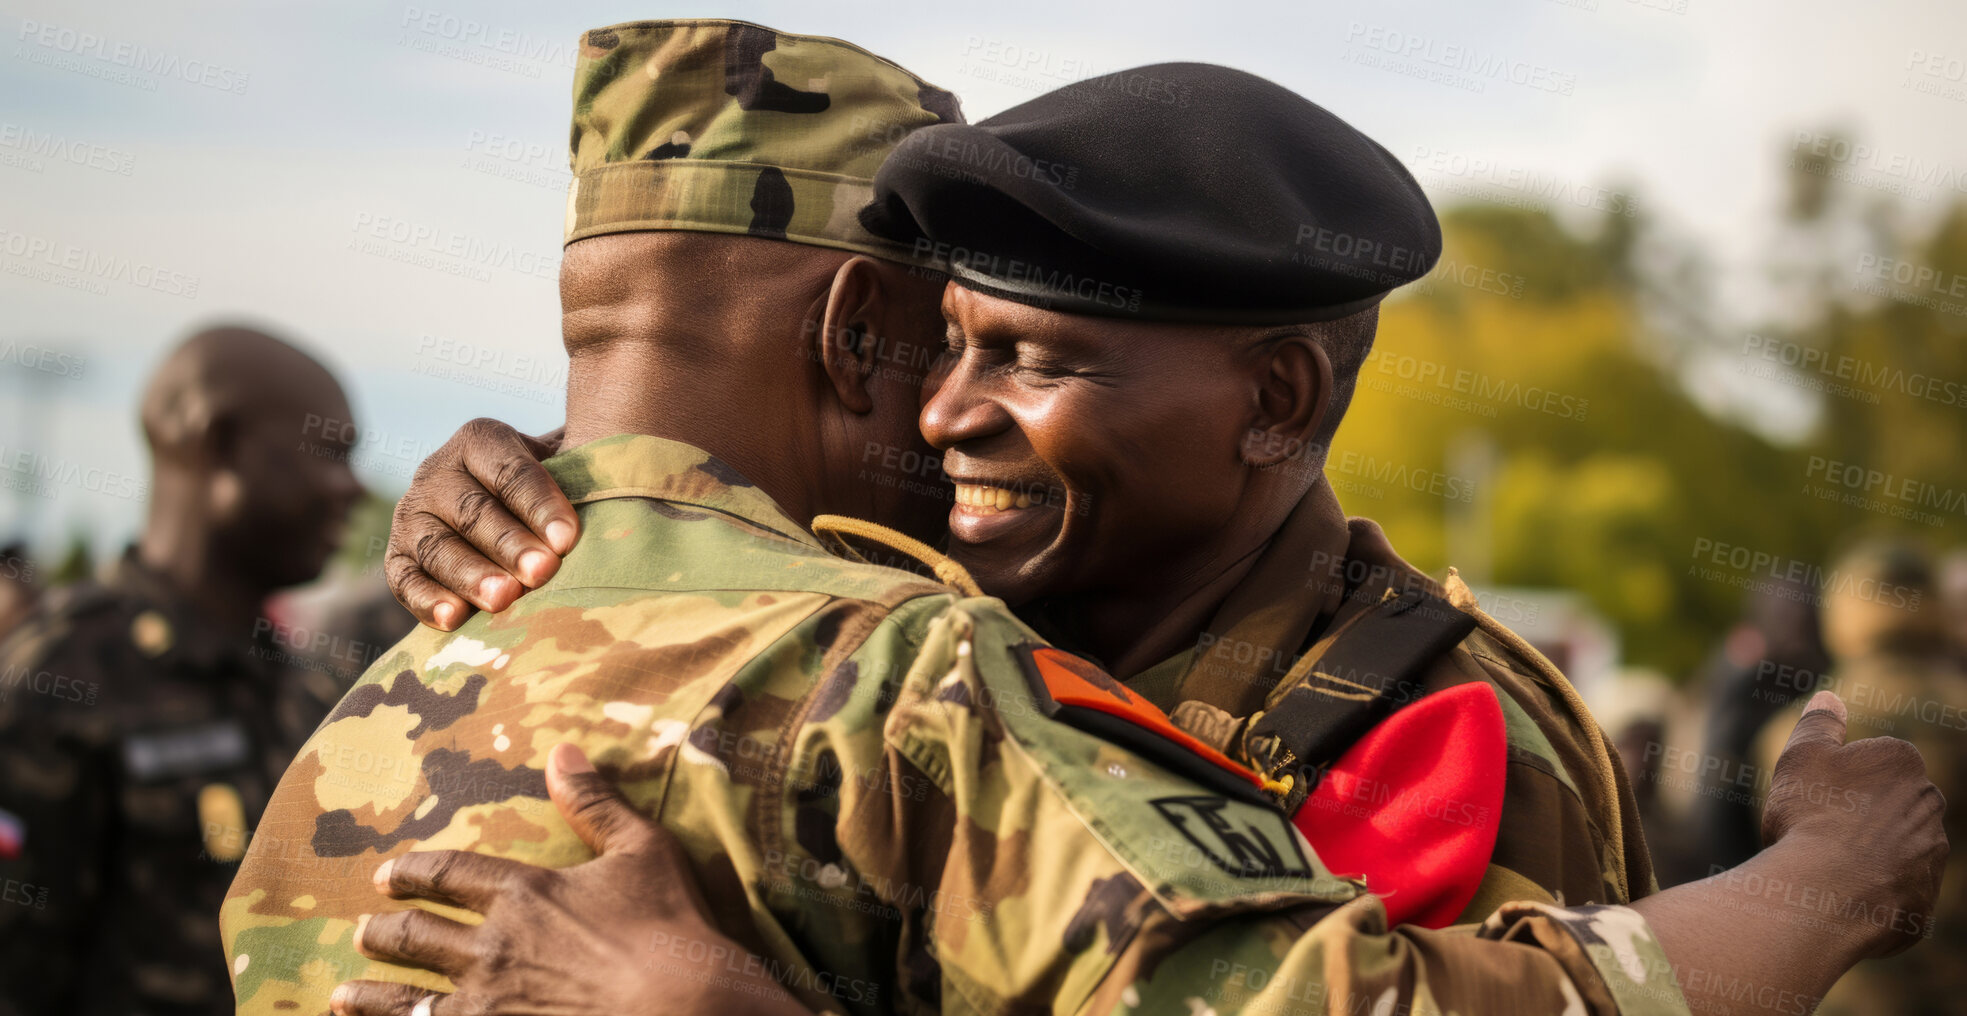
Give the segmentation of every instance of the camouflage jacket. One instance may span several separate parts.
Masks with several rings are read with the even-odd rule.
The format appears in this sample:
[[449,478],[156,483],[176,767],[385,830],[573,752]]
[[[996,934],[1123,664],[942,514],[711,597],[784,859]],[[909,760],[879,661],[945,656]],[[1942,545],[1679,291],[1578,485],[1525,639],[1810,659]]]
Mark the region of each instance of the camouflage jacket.
[[[1379,901],[1325,869],[1279,810],[1222,795],[1098,736],[1048,719],[1030,669],[1039,640],[995,599],[964,597],[905,572],[838,559],[727,465],[685,444],[620,435],[557,456],[548,466],[582,514],[582,539],[552,581],[502,614],[477,616],[452,635],[421,629],[380,660],[322,726],[279,786],[223,910],[224,937],[242,1012],[322,1012],[333,985],[352,976],[404,980],[444,990],[441,978],[364,961],[350,946],[355,918],[388,905],[368,883],[379,862],[413,848],[463,848],[559,867],[589,856],[544,798],[542,765],[552,744],[573,739],[634,801],[682,838],[719,927],[751,950],[809,1007],[835,1013],[1296,1011],[1685,1012],[1660,949],[1638,915],[1622,908],[1508,903],[1477,928],[1388,930]],[[649,942],[650,964],[701,975],[685,942]]]
[[285,737],[278,725],[275,676],[252,642],[229,636],[178,607],[179,595],[128,554],[103,583],[87,582],[58,591],[0,646],[0,828],[0,877],[0,1013],[224,1013],[232,1007],[222,964],[217,913],[255,820],[299,739]]

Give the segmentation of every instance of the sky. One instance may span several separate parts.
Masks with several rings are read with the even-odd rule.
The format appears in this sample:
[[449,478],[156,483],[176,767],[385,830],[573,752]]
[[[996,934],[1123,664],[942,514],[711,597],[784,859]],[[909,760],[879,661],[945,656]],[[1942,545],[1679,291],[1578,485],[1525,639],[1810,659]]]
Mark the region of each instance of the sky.
[[133,406],[144,376],[166,350],[203,324],[255,322],[304,346],[344,379],[361,432],[357,471],[378,492],[400,493],[417,461],[467,419],[488,414],[537,432],[561,419],[564,375],[555,284],[565,200],[567,116],[575,45],[581,30],[632,19],[727,16],[853,41],[957,92],[975,120],[1081,77],[1152,62],[1199,59],[1267,75],[1338,113],[1404,159],[1439,206],[1467,200],[1551,201],[1583,229],[1627,203],[1710,252],[1717,287],[1747,327],[1762,313],[1753,279],[1770,243],[1785,159],[1800,146],[1829,144],[1862,188],[1910,188],[1912,201],[1943,202],[1967,193],[1967,6],[1947,0],[1890,0],[1862,5],[1806,0],[1409,0],[1333,3],[718,3],[706,4],[394,2],[175,3],[0,0],[0,499],[0,540],[25,536],[45,552],[76,531],[105,544],[129,539],[141,521],[144,462]]

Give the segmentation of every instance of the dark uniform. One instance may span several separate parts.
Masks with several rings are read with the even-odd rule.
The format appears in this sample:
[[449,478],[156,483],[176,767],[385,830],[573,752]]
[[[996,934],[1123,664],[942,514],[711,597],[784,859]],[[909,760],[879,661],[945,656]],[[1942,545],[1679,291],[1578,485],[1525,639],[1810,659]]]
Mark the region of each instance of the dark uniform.
[[219,940],[218,911],[251,828],[291,755],[277,723],[276,687],[262,653],[244,636],[221,632],[182,608],[183,597],[140,563],[128,552],[104,583],[87,582],[52,594],[41,610],[0,645],[0,943],[0,1013],[230,1013],[233,1005]]

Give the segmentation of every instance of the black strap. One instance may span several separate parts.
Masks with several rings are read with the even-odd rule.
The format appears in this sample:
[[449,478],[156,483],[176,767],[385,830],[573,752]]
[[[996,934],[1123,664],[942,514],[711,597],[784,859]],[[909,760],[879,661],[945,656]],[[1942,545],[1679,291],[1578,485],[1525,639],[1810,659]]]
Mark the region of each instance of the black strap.
[[1424,671],[1469,635],[1477,625],[1475,618],[1420,588],[1410,588],[1379,603],[1345,629],[1310,666],[1310,671],[1274,708],[1264,713],[1244,736],[1249,757],[1273,780],[1294,775],[1286,803],[1288,814],[1314,788],[1326,768],[1373,727],[1424,693]]

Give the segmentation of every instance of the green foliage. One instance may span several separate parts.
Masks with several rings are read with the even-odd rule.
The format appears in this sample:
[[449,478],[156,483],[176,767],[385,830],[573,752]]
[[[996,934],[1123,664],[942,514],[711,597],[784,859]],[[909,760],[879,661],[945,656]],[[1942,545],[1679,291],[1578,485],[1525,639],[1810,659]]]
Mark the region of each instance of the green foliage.
[[382,564],[395,504],[394,500],[365,491],[364,495],[349,512],[345,537],[331,565],[333,569],[355,574],[379,574]]
[[[1781,335],[1783,341],[1960,385],[1957,402],[1909,394],[1910,382],[1877,381],[1875,398],[1825,395],[1816,428],[1781,445],[1701,410],[1675,379],[1681,350],[1705,347],[1726,370],[1748,366],[1739,344],[1649,329],[1648,300],[1679,301],[1665,318],[1690,331],[1704,319],[1697,292],[1643,291],[1633,252],[1645,223],[1617,220],[1594,239],[1576,236],[1539,211],[1482,206],[1448,211],[1443,265],[1411,295],[1386,305],[1377,342],[1327,467],[1348,511],[1378,518],[1409,560],[1432,571],[1459,564],[1479,583],[1563,587],[1580,591],[1621,630],[1626,661],[1685,676],[1740,615],[1743,585],[1768,577],[1767,570],[1714,568],[1695,553],[1718,544],[1748,548],[1778,562],[1824,566],[1856,529],[1907,528],[1940,545],[1959,541],[1967,507],[1922,509],[1944,523],[1894,517],[1889,505],[1844,503],[1845,487],[1825,482],[1823,462],[1837,460],[1948,492],[1967,492],[1967,320],[1936,293],[1930,306],[1853,291],[1826,300],[1820,319]],[[1929,242],[1890,254],[1947,273],[1967,273],[1967,207],[1952,209]],[[1457,482],[1413,482],[1442,473]],[[1487,461],[1459,450],[1488,448]]]
[[79,532],[72,535],[60,561],[48,576],[47,583],[51,586],[64,586],[93,576],[95,566],[89,541],[86,535]]

